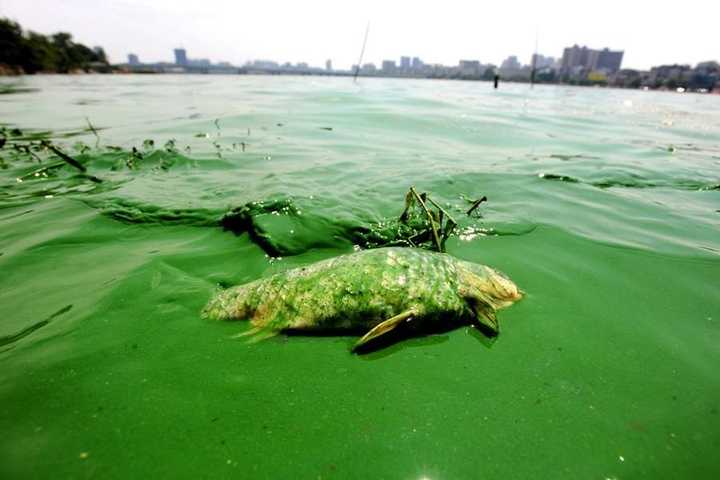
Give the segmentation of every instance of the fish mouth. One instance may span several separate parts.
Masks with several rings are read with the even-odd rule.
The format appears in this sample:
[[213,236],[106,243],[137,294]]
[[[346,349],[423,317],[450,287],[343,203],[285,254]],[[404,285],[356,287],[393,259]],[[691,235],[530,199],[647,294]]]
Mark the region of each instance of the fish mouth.
[[494,295],[500,302],[499,308],[502,308],[522,299],[524,294],[513,281],[509,279],[506,275],[501,272],[487,266],[489,278],[494,288]]

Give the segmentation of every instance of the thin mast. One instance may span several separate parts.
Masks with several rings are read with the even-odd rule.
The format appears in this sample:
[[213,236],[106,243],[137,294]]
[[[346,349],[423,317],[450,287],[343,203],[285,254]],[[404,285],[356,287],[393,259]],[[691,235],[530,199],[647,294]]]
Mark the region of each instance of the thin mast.
[[536,66],[538,53],[539,31],[539,27],[536,31],[535,51],[532,58],[531,65],[531,79],[530,77],[531,88],[533,88],[535,82]]
[[354,75],[354,80],[356,83],[358,77],[362,62],[368,36],[370,24],[370,22],[367,23],[366,29],[361,51],[358,63],[356,66],[356,69]]

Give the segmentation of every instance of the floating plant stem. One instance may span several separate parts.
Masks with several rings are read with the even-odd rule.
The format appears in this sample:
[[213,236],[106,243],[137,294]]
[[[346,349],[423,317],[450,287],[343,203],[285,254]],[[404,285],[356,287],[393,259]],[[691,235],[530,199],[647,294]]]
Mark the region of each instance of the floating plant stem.
[[86,117],[86,121],[88,125],[88,129],[93,133],[96,139],[95,148],[99,148],[100,137],[97,131],[90,121],[88,117]]
[[51,143],[47,141],[43,141],[42,144],[54,153],[64,161],[70,165],[84,173],[87,171],[87,168],[75,159],[63,152],[58,148]]
[[[431,203],[434,207],[438,209],[439,213],[439,222],[441,229],[442,234],[441,245],[441,250],[439,251],[444,251],[444,246],[446,241],[452,233],[457,225],[457,223],[453,217],[441,206],[427,195],[427,201]],[[446,218],[445,222],[442,221]]]
[[466,213],[467,215],[471,215],[473,211],[474,211],[478,208],[481,203],[487,201],[487,197],[483,195],[483,197],[473,202],[472,206],[470,207]]
[[421,206],[428,218],[432,231],[434,241],[438,251],[442,251],[441,241],[439,236],[437,226],[432,214],[428,209],[425,203],[421,197],[417,192],[414,187],[409,188],[415,198]]

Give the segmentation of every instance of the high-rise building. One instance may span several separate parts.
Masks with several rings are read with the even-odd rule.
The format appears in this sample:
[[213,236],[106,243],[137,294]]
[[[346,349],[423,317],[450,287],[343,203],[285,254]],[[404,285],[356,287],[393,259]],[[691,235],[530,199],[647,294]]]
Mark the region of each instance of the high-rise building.
[[610,51],[607,47],[599,51],[593,51],[590,57],[590,68],[593,70],[599,70],[606,71],[610,73],[614,73],[620,70],[624,53],[623,51]]
[[566,73],[570,73],[575,70],[591,70],[604,71],[610,73],[614,73],[620,70],[624,51],[612,51],[607,48],[600,50],[596,50],[590,49],[585,46],[581,47],[575,45],[572,47],[565,48],[561,64],[562,71]]
[[576,44],[576,45],[564,49],[561,65],[561,69],[568,72],[577,67],[587,67],[589,58],[589,50],[586,46],[580,47]]
[[544,56],[540,54],[532,54],[531,61],[530,65],[537,69],[552,68],[556,66],[556,58],[548,56]]
[[382,71],[385,73],[391,73],[395,72],[396,68],[396,62],[392,60],[383,60],[382,65]]
[[128,64],[131,65],[138,65],[140,64],[139,57],[135,54],[132,53],[128,54]]
[[474,75],[472,76],[480,75],[480,71],[481,67],[480,61],[476,60],[459,60],[459,69],[461,74],[466,75]]
[[400,60],[400,68],[404,70],[410,69],[411,63],[411,58],[407,56],[402,56]]
[[332,72],[332,61],[329,59],[327,59],[325,64],[326,68],[326,71],[330,72],[331,70]]
[[178,65],[185,66],[188,64],[186,50],[183,48],[177,48],[179,49],[174,49],[175,60],[175,64]]
[[424,65],[422,61],[419,57],[413,57],[412,60],[411,68],[414,70],[418,70],[422,69],[423,65]]
[[508,56],[502,63],[500,68],[504,70],[516,70],[521,68],[522,66],[517,57],[518,56]]

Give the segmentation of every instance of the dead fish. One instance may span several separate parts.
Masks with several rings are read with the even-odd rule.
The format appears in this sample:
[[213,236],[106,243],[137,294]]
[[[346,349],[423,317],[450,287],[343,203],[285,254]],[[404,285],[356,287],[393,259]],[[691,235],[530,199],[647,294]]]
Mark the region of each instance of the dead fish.
[[203,317],[218,320],[249,319],[253,328],[239,336],[251,335],[258,340],[284,332],[368,332],[352,347],[355,351],[377,338],[400,328],[410,328],[409,333],[446,331],[464,325],[472,325],[491,336],[500,333],[495,311],[508,306],[522,297],[522,293],[514,283],[500,272],[487,266],[460,260],[450,255],[413,248],[392,247],[366,250],[333,258],[304,267],[293,269],[223,291],[217,294],[204,309]]

